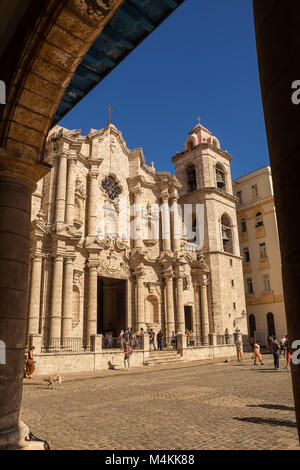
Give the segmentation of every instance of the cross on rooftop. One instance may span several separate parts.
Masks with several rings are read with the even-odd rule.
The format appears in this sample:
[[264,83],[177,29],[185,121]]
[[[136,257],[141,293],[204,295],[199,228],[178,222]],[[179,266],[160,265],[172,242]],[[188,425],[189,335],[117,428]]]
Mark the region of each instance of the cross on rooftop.
[[112,118],[111,120],[112,116],[112,112],[115,112],[111,107],[110,103],[109,106],[106,106],[107,111],[108,109],[109,115],[108,124],[111,124],[112,122]]

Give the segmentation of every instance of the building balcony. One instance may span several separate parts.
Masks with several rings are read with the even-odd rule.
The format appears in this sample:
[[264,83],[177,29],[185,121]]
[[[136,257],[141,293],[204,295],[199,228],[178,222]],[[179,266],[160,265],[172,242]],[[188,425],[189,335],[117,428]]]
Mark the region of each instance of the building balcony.
[[263,224],[262,226],[260,226],[256,227],[256,238],[260,238],[265,237],[265,228]]
[[253,304],[254,302],[255,304],[255,293],[254,292],[246,294],[246,305],[248,306]]
[[248,232],[241,232],[240,235],[240,243],[248,242]]
[[243,272],[245,273],[249,273],[253,270],[252,269],[251,261],[247,262],[243,262]]
[[265,270],[270,268],[270,265],[268,257],[264,257],[259,259],[259,269],[261,270]]

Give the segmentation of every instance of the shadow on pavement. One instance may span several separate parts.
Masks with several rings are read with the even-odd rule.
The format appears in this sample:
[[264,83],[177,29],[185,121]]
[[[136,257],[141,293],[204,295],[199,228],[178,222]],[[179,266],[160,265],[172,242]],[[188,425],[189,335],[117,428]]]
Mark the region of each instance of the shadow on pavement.
[[282,420],[278,420],[270,418],[252,417],[248,417],[243,418],[232,418],[235,420],[257,424],[268,424],[273,426],[277,426],[293,428],[297,428],[296,422]]
[[269,404],[262,404],[258,405],[246,405],[249,407],[258,408],[262,408],[276,410],[291,411],[295,411],[295,409],[296,408],[283,405]]

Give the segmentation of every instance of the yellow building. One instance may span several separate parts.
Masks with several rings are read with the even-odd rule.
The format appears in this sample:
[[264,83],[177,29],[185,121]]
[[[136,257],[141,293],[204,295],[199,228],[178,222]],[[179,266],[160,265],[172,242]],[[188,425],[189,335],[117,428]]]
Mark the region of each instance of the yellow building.
[[268,335],[275,335],[279,337],[287,332],[281,270],[281,258],[275,208],[271,167],[266,167],[250,173],[234,181],[234,192],[238,199],[237,211],[241,254],[243,258],[243,268],[246,296],[247,314],[249,325],[250,342],[253,342],[255,337],[262,345],[266,345]]

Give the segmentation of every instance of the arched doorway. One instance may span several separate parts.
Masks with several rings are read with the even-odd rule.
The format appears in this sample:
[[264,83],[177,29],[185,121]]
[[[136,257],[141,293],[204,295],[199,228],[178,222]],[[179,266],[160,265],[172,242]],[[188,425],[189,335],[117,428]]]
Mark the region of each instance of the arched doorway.
[[269,336],[276,336],[275,323],[274,317],[273,313],[269,312],[267,315],[267,319],[268,333]]
[[254,314],[250,314],[249,317],[249,334],[250,338],[254,338],[256,329],[256,321],[255,316]]

